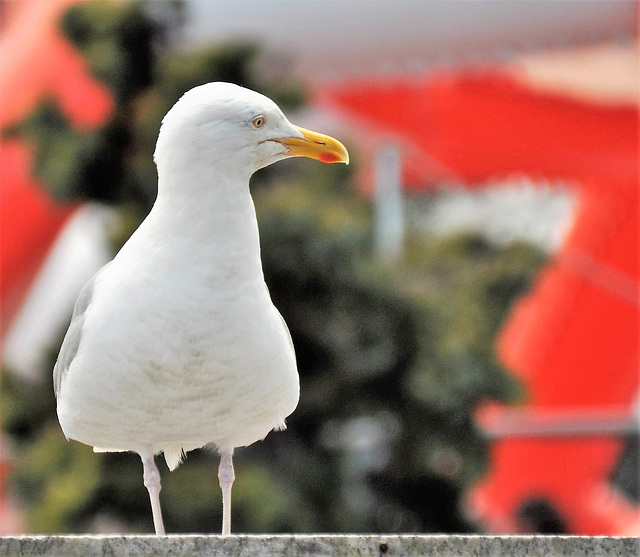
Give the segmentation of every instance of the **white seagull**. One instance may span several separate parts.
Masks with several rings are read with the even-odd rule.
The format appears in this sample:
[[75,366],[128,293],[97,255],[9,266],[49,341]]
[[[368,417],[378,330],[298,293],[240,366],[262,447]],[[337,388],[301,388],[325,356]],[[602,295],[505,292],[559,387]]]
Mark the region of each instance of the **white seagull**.
[[158,196],[151,212],[111,262],[101,269],[81,291],[53,373],[58,415],[65,437],[93,446],[95,451],[133,451],[142,458],[145,485],[149,493],[156,534],[164,534],[159,496],[161,479],[153,457],[163,451],[169,469],[175,469],[188,451],[212,444],[221,454],[218,476],[223,496],[223,535],[230,535],[231,489],[234,478],[232,451],[264,438],[273,429],[283,429],[299,398],[299,382],[293,345],[285,322],[273,304],[263,276],[257,221],[248,183],[254,171],[290,156],[303,156],[326,162],[348,162],[348,152],[338,140],[292,125],[273,101],[258,93],[229,83],[215,82],[189,90],[164,116],[154,156],[158,171]]

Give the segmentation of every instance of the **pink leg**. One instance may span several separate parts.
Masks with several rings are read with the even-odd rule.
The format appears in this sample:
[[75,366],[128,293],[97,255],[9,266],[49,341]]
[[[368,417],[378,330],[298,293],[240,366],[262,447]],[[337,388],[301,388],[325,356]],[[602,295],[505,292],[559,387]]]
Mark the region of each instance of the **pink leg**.
[[231,532],[231,490],[233,482],[235,478],[232,460],[233,450],[221,451],[221,456],[218,474],[219,481],[223,497],[223,513],[222,536],[228,536]]
[[165,534],[159,498],[159,494],[161,489],[160,476],[159,472],[155,464],[153,455],[141,455],[143,466],[143,474],[144,484],[149,493],[151,504],[155,531],[156,535],[163,535]]

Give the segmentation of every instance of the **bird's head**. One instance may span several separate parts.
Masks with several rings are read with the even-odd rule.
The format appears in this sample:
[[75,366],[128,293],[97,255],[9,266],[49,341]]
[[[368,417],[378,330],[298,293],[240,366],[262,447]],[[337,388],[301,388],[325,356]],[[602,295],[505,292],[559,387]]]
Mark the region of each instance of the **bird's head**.
[[186,164],[202,161],[224,166],[227,170],[236,169],[249,176],[259,169],[287,157],[302,156],[328,163],[349,163],[349,155],[342,143],[328,136],[307,130],[291,124],[276,104],[264,95],[229,83],[215,82],[196,87],[187,92],[169,111],[163,120],[154,158],[160,170],[167,161],[179,159]]

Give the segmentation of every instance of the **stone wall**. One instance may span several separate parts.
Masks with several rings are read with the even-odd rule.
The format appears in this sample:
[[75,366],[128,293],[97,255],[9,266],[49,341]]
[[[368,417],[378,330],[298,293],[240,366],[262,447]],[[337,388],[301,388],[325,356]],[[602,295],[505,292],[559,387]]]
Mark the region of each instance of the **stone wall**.
[[518,536],[376,535],[240,535],[228,537],[196,535],[170,535],[165,537],[145,536],[34,536],[0,537],[0,557],[87,557],[91,556],[114,557],[144,556],[201,557],[254,556],[267,555],[280,557],[297,556],[321,557],[328,556],[352,556],[371,557],[436,555],[440,557],[520,556],[535,557],[571,556],[610,557],[634,557],[640,555],[640,538],[548,536]]

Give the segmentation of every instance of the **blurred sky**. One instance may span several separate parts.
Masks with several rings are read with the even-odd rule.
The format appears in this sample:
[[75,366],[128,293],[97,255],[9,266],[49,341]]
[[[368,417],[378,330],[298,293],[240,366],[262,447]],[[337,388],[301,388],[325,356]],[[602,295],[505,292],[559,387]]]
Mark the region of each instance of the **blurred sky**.
[[245,39],[257,41],[273,54],[291,62],[293,69],[308,76],[328,77],[334,74],[395,70],[399,63],[419,69],[428,64],[493,58],[534,49],[583,44],[609,38],[631,37],[635,34],[636,4],[633,0],[584,0],[578,1],[556,0],[282,0],[188,0],[189,19],[185,38],[192,43]]

